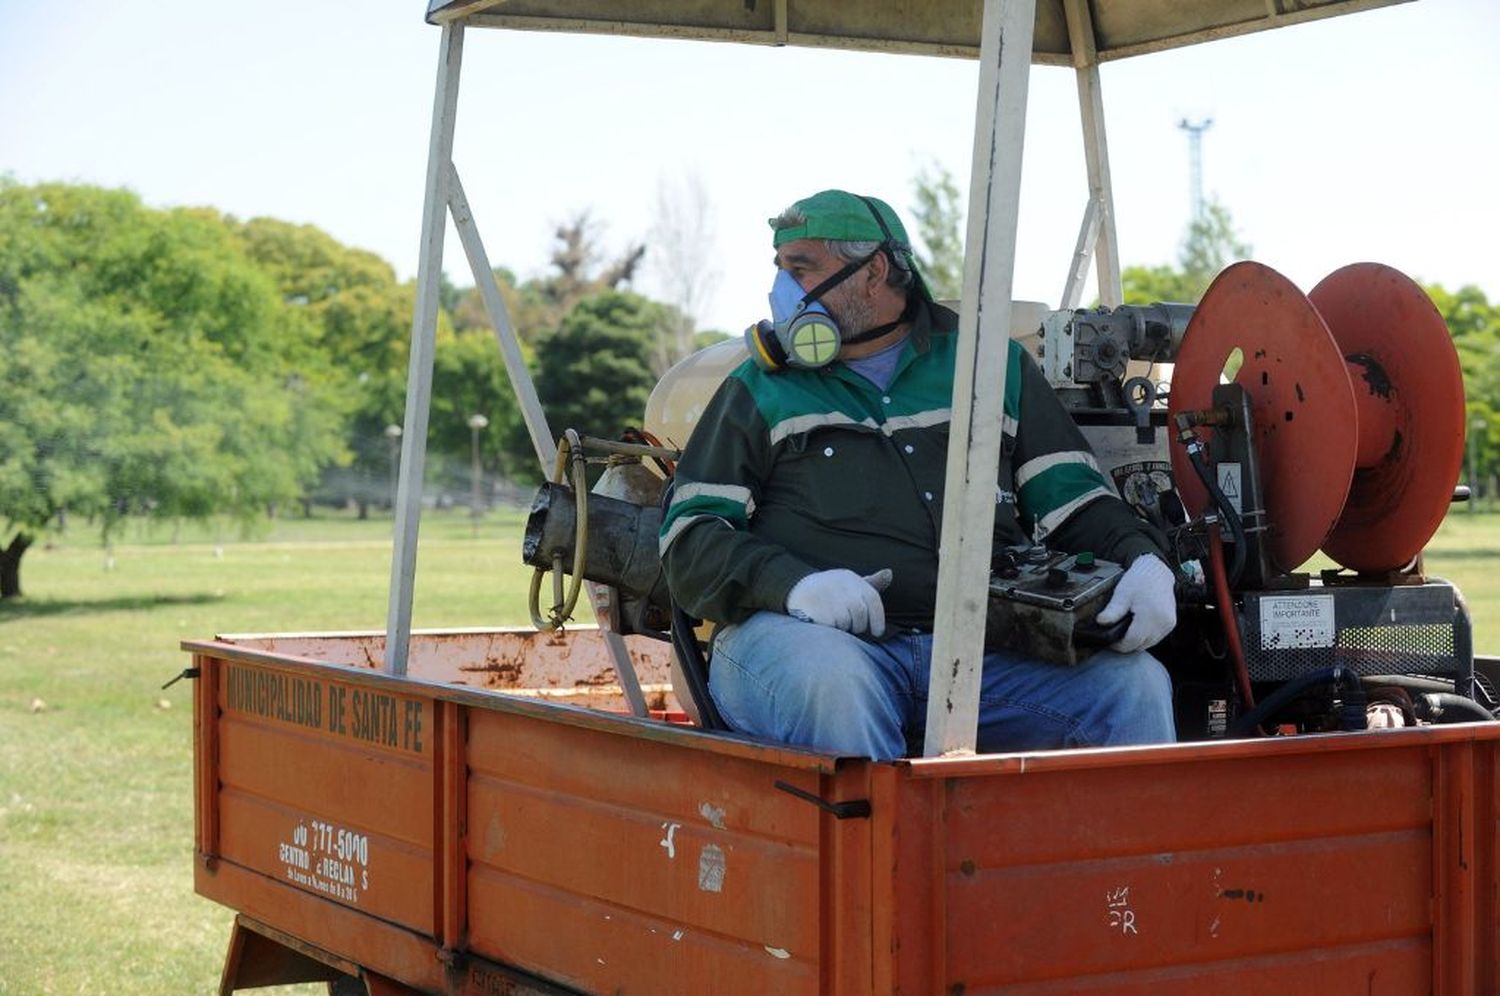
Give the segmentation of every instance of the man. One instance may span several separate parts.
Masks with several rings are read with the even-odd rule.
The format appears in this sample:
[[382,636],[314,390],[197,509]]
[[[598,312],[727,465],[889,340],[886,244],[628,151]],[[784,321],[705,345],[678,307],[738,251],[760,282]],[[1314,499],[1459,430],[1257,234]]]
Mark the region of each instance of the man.
[[[771,221],[778,271],[771,295],[773,317],[746,332],[753,357],[728,376],[704,411],[677,467],[674,495],[662,527],[660,550],[672,594],[690,614],[721,623],[711,658],[710,689],[722,717],[738,731],[846,755],[890,759],[920,748],[925,717],[957,326],[956,314],[935,304],[914,265],[904,226],[885,202],[831,189],[803,199]],[[996,550],[1037,539],[1063,551],[1088,551],[1128,566],[1099,623],[1134,617],[1124,637],[1075,668],[991,652],[984,659],[977,745],[985,751],[1160,742],[1174,739],[1170,683],[1162,666],[1144,652],[1175,625],[1174,576],[1164,559],[1164,539],[1110,492],[1082,437],[1028,354],[1011,342],[994,540]]]

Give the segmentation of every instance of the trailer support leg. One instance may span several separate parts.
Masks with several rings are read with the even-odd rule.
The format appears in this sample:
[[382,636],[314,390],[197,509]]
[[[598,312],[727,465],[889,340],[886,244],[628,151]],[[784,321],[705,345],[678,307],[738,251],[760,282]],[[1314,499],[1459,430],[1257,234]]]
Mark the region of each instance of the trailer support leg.
[[319,981],[333,982],[345,976],[358,974],[359,968],[351,963],[333,964],[337,960],[323,952],[318,953],[323,957],[314,957],[309,946],[243,916],[237,916],[232,931],[219,991],[222,996],[244,989]]

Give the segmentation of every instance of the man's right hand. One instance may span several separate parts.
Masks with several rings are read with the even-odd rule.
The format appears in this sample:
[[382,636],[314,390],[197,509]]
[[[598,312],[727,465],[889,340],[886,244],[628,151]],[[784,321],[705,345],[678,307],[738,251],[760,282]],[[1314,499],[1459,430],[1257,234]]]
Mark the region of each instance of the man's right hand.
[[884,569],[864,577],[846,569],[833,569],[810,574],[797,583],[788,594],[786,605],[787,614],[804,621],[830,626],[858,635],[866,633],[876,637],[882,636],[885,630],[885,616],[880,594],[892,581],[891,569]]

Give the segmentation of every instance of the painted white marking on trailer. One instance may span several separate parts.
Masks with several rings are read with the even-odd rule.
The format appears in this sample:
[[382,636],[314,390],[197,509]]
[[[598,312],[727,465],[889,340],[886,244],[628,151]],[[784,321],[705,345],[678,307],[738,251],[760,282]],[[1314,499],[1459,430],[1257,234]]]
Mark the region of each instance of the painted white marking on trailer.
[[726,869],[726,861],[724,851],[716,845],[706,844],[700,853],[699,866],[699,887],[701,891],[721,893]]
[[1210,926],[1210,936],[1217,939],[1221,921],[1220,917],[1215,916]]
[[700,813],[710,824],[719,829],[725,829],[725,811],[723,808],[714,806],[707,802],[703,802],[698,809]]
[[666,831],[666,835],[658,844],[667,851],[669,859],[675,859],[675,845],[674,838],[675,832],[681,825],[674,822],[670,823],[664,822],[661,827]]
[[684,935],[684,931],[678,930],[673,933],[672,938],[675,941],[681,941]]
[[284,879],[306,888],[348,903],[357,905],[369,886],[369,836],[317,819],[300,819],[287,836],[291,839],[278,842],[277,851],[279,861],[284,865]]
[[1135,915],[1130,906],[1130,886],[1123,886],[1107,891],[1106,896],[1109,928],[1120,930],[1122,936],[1138,934]]
[[785,960],[791,958],[789,953],[786,949],[765,946],[766,952],[776,958]]

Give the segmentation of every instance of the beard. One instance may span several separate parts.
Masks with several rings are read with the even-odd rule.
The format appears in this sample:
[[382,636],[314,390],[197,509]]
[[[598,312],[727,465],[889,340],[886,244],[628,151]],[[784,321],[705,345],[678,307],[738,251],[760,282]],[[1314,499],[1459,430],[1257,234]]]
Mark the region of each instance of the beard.
[[875,327],[873,303],[867,299],[859,298],[851,293],[840,294],[837,300],[826,297],[822,302],[837,323],[842,338],[846,340]]

